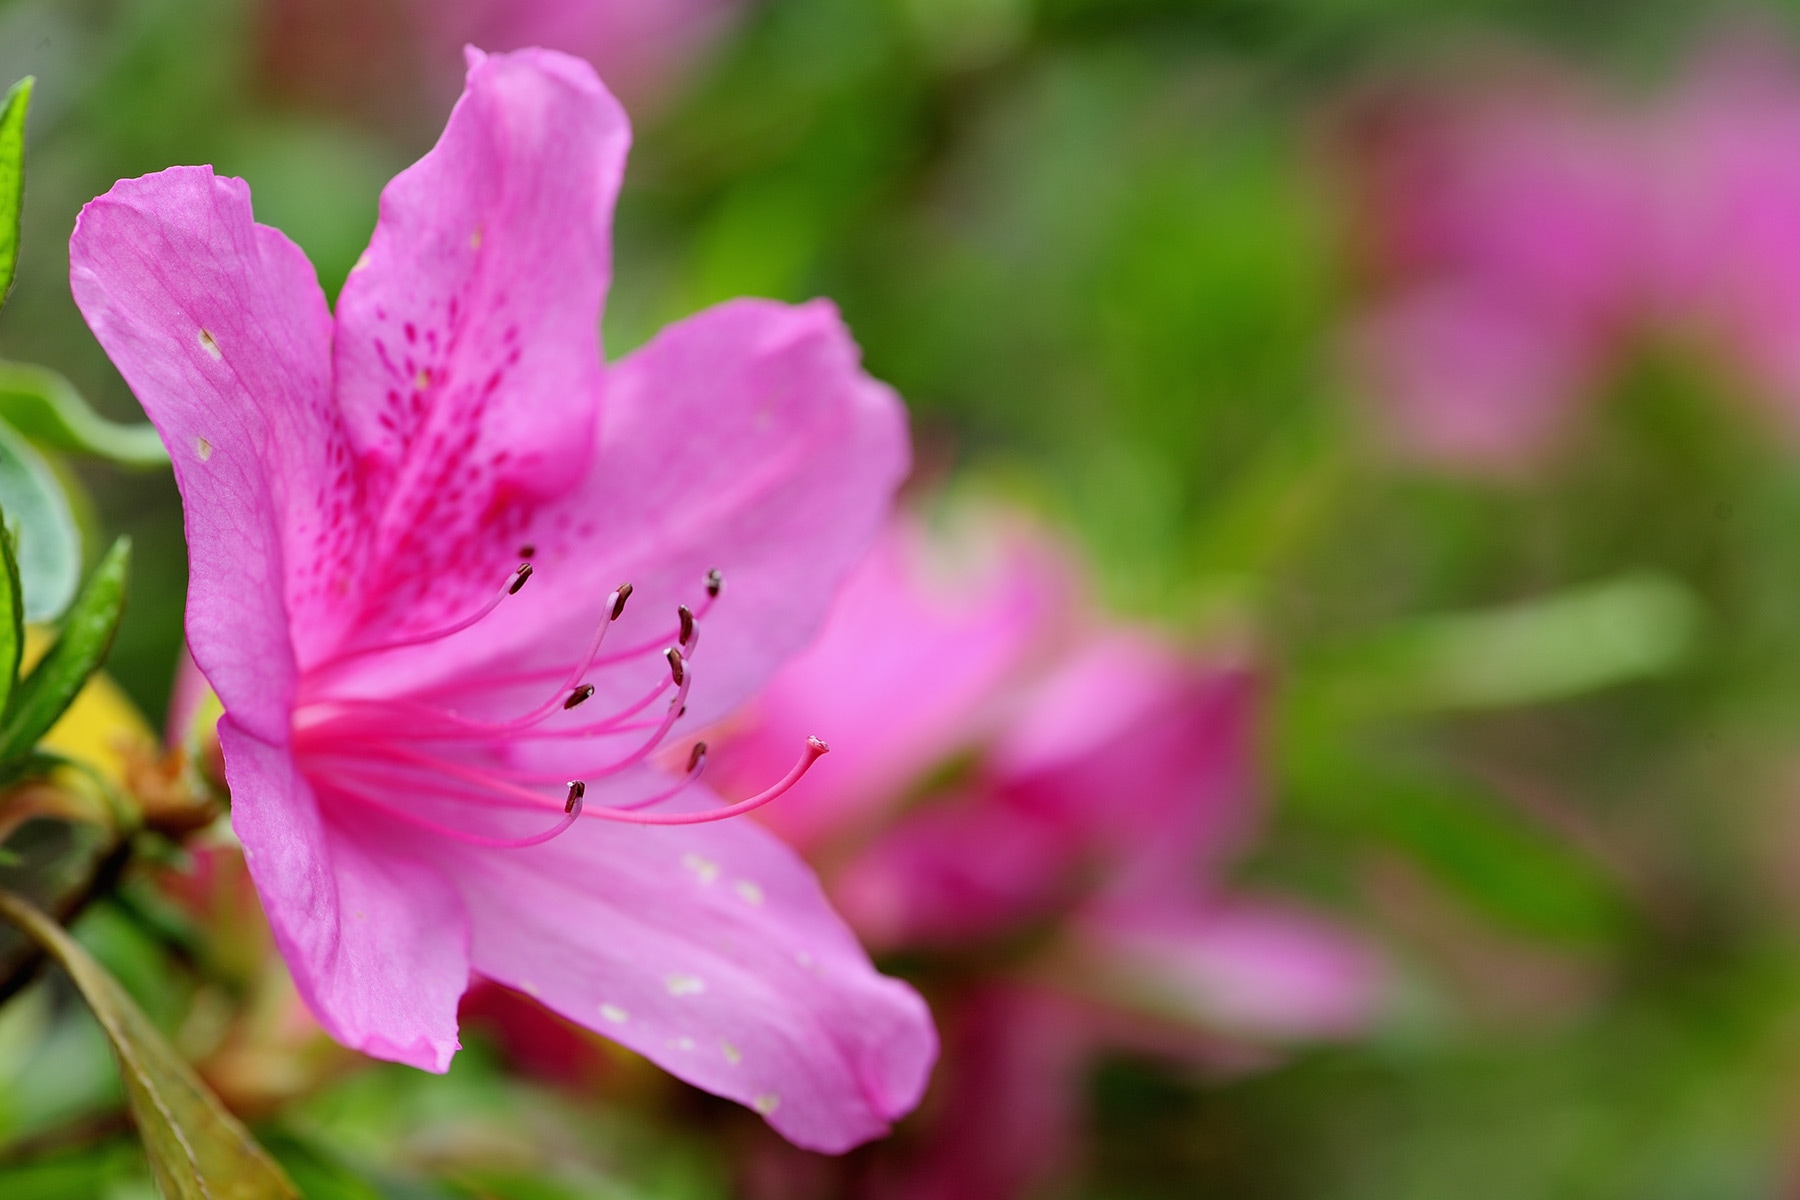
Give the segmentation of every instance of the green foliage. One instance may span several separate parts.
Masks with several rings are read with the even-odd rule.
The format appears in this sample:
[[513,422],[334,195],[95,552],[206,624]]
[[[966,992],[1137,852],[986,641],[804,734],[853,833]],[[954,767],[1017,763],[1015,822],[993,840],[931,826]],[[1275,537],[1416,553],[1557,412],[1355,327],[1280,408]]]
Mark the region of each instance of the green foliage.
[[44,914],[14,894],[0,890],[0,915],[24,931],[63,967],[101,1023],[118,1059],[133,1118],[165,1200],[281,1200],[300,1196],[275,1163],[223,1107],[114,980],[71,936]]
[[1348,845],[1358,842],[1399,850],[1451,891],[1502,926],[1559,942],[1606,945],[1631,927],[1631,904],[1620,882],[1606,868],[1552,830],[1486,789],[1446,772],[1396,766],[1391,760],[1331,749],[1316,738],[1293,746],[1282,760],[1287,797],[1296,813],[1333,831]]
[[1344,717],[1513,707],[1558,701],[1629,682],[1661,676],[1691,660],[1701,620],[1699,604],[1689,589],[1664,575],[1637,574],[1487,611],[1417,619],[1385,630],[1355,648],[1333,653],[1300,680],[1298,705],[1327,705]]
[[5,422],[0,421],[0,511],[4,512],[9,534],[14,538],[26,621],[54,620],[67,607],[80,580],[81,541],[69,498],[58,476],[41,454]]
[[0,587],[5,590],[0,602],[5,611],[0,623],[0,714],[8,708],[21,669],[25,643],[24,628],[23,587],[11,537],[0,532],[0,564],[4,568],[0,575]]
[[120,1140],[101,1147],[87,1147],[78,1152],[67,1152],[32,1163],[13,1166],[0,1166],[0,1192],[10,1200],[83,1200],[120,1195],[125,1189],[142,1180],[142,1158],[137,1148]]
[[168,466],[168,454],[155,430],[147,424],[120,425],[100,417],[66,378],[47,367],[0,361],[0,419],[36,444],[47,448],[90,455],[131,467],[159,468]]
[[64,619],[55,643],[13,692],[0,725],[0,763],[17,760],[28,754],[72,701],[104,659],[114,637],[123,608],[130,555],[130,540],[120,537],[95,568],[81,594]]
[[13,85],[0,102],[0,304],[11,290],[18,260],[24,184],[25,123],[34,81],[30,76]]

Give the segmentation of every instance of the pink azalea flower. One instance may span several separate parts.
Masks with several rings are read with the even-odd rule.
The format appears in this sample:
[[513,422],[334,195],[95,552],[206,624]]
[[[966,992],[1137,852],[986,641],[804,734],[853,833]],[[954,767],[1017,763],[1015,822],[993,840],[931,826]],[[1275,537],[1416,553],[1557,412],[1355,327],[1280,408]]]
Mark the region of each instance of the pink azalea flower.
[[1645,331],[1699,345],[1792,435],[1800,436],[1800,131],[1800,71],[1761,40],[1729,42],[1701,57],[1678,87],[1649,105],[1605,104],[1536,80],[1474,96],[1437,98],[1425,116],[1403,115],[1365,158],[1379,259],[1393,287],[1356,325],[1350,343],[1363,390],[1378,404],[1390,441],[1415,458],[1473,472],[1515,472],[1542,459],[1560,444],[1638,335]]
[[[1253,842],[1260,820],[1255,764],[1258,682],[1244,667],[1194,660],[1144,632],[1069,619],[1077,606],[1068,570],[1019,578],[1029,603],[993,583],[971,585],[967,624],[946,619],[939,584],[926,585],[918,526],[902,525],[846,588],[820,639],[771,684],[778,701],[754,705],[721,735],[720,758],[762,763],[829,710],[846,715],[857,736],[833,752],[844,766],[834,787],[870,786],[881,798],[837,804],[838,822],[803,826],[841,910],[873,946],[935,960],[954,979],[935,996],[953,1047],[923,1118],[924,1148],[880,1169],[870,1195],[949,1198],[1014,1195],[1047,1178],[1079,1139],[1081,1082],[1094,1055],[1121,1044],[1209,1057],[1224,1038],[1281,1042],[1353,1035],[1374,1013],[1382,973],[1370,948],[1341,928],[1292,904],[1247,897],[1226,886],[1223,872]],[[1003,654],[979,641],[1007,612],[1045,614]],[[789,681],[839,680],[829,695]],[[1000,560],[1043,561],[1024,546]]]
[[1464,99],[1437,97],[1425,111],[1404,111],[1378,136],[1363,163],[1379,256],[1401,286],[1355,330],[1353,345],[1366,392],[1380,403],[1389,440],[1409,456],[1477,472],[1511,473],[1539,458],[1566,432],[1632,319],[1644,292],[1651,221],[1644,201],[1642,159],[1635,128],[1586,96],[1537,81]]
[[1792,61],[1764,50],[1734,43],[1720,47],[1699,62],[1684,85],[1655,115],[1654,130],[1660,305],[1672,320],[1693,329],[1747,377],[1757,395],[1791,434],[1800,434],[1800,77]]
[[1045,678],[965,782],[890,824],[838,873],[833,889],[847,917],[875,944],[885,947],[965,944],[1056,915],[1099,883],[1108,894],[1159,894],[1215,872],[1245,844],[1255,815],[1251,746],[1255,683],[1243,670],[1198,668],[1143,634],[1117,632],[1098,636]]
[[[473,972],[518,989],[708,1090],[752,1106],[795,1143],[834,1152],[876,1135],[917,1101],[936,1048],[928,1016],[916,993],[877,974],[802,862],[753,822],[715,819],[759,804],[782,786],[732,810],[695,783],[705,753],[679,778],[655,766],[654,753],[675,730],[718,720],[811,636],[835,587],[875,533],[908,460],[903,412],[892,393],[860,372],[855,348],[830,306],[733,301],[679,323],[616,364],[603,364],[596,330],[610,269],[609,221],[630,135],[624,115],[585,62],[537,50],[470,58],[466,90],[437,146],[384,191],[379,227],[332,315],[303,254],[276,230],[254,224],[246,185],[189,167],[122,182],[83,210],[71,246],[76,302],[170,447],[185,506],[191,566],[187,641],[226,710],[218,727],[239,835],[276,939],[308,1004],[334,1037],[369,1054],[441,1072],[457,1047],[456,1008]],[[820,749],[807,743],[791,781]]]

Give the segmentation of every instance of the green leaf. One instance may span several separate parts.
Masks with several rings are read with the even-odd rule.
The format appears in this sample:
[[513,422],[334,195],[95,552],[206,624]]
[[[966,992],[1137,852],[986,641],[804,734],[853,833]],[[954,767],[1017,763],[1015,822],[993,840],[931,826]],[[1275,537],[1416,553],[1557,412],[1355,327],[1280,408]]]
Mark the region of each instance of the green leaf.
[[0,915],[24,931],[64,968],[95,1014],[118,1057],[129,1106],[164,1200],[295,1200],[300,1196],[283,1172],[205,1086],[116,981],[68,933],[28,901],[0,889]]
[[1676,581],[1660,575],[1634,574],[1539,599],[1485,611],[1425,618],[1389,632],[1308,669],[1299,686],[1304,701],[1340,715],[1370,716],[1404,712],[1488,709],[1554,701],[1671,672],[1686,663],[1698,639],[1703,613],[1692,593]]
[[56,642],[15,691],[0,728],[0,763],[27,755],[66,709],[108,652],[123,609],[130,552],[130,539],[122,536],[95,568],[76,603],[70,609]]
[[1351,750],[1324,745],[1315,740],[1306,749],[1289,744],[1282,757],[1286,800],[1295,814],[1340,838],[1363,839],[1396,849],[1497,924],[1534,936],[1587,945],[1611,943],[1631,926],[1633,905],[1622,881],[1580,847],[1476,783],[1439,770],[1397,767]]
[[25,620],[32,622],[53,620],[67,607],[80,580],[81,543],[77,524],[62,484],[41,454],[9,426],[0,421],[0,509],[15,540],[14,551],[21,582]]
[[34,81],[30,76],[13,85],[0,104],[0,303],[10,290],[17,264],[24,179],[24,132],[26,116]]
[[98,456],[127,466],[151,468],[168,466],[169,457],[155,429],[146,423],[128,425],[111,422],[97,415],[73,385],[59,373],[40,366],[0,361],[0,417],[36,444],[54,449]]
[[11,537],[0,530],[0,587],[4,587],[5,595],[0,600],[5,612],[0,613],[0,713],[4,713],[18,679],[24,648],[24,612],[21,579]]

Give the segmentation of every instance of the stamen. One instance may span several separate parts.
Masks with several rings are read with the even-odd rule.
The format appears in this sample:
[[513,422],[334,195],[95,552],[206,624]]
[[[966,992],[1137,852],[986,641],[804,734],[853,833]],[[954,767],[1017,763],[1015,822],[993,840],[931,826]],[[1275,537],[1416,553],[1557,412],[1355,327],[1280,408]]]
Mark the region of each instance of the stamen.
[[357,801],[432,833],[483,848],[508,849],[523,849],[551,841],[573,826],[584,811],[583,797],[584,787],[578,781],[571,785],[564,816],[551,828],[538,834],[516,839],[497,838],[461,830],[430,820],[408,810],[391,805],[363,793],[356,793]]
[[588,814],[601,819],[645,825],[674,826],[700,824],[729,819],[757,809],[771,802],[792,788],[821,756],[828,752],[829,746],[817,737],[809,736],[801,755],[785,777],[768,789],[743,801],[719,808],[700,812],[663,814],[641,813],[625,807],[593,807],[586,810]]
[[585,797],[585,781],[576,780],[569,783],[567,798],[565,804],[565,813],[572,813]]
[[715,599],[721,594],[724,584],[724,578],[722,572],[716,568],[708,571],[705,580],[705,589],[709,598]]
[[694,614],[686,604],[678,605],[679,637],[679,642],[682,647],[687,647],[696,630]]
[[685,676],[684,660],[679,649],[675,647],[669,647],[665,652],[665,656],[669,662],[672,680],[678,687],[683,683]]
[[706,764],[706,743],[698,742],[691,753],[687,769],[680,781],[668,789],[644,799],[621,805],[611,806],[616,812],[631,812],[653,807],[673,798],[699,779],[703,775]]
[[593,684],[583,684],[572,692],[563,704],[564,710],[571,710],[593,696],[596,690]]
[[635,589],[630,582],[620,584],[614,593],[614,597],[610,612],[611,620],[617,621],[622,615],[627,601]]
[[322,671],[359,657],[435,642],[457,634],[473,626],[490,614],[508,597],[517,593],[531,576],[533,569],[529,563],[522,563],[509,576],[501,591],[475,611],[462,619],[440,629],[394,639],[390,641],[344,651],[332,656],[309,668],[309,672]]

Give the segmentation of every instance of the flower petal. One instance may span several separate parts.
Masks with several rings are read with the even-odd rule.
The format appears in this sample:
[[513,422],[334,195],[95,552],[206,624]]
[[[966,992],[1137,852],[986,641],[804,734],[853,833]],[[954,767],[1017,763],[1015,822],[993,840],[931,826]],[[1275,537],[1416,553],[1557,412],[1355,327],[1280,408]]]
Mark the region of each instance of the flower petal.
[[638,659],[589,676],[600,693],[567,719],[575,724],[634,700],[669,671],[661,652],[675,641],[677,604],[703,608],[706,571],[721,569],[725,589],[705,619],[684,730],[701,728],[738,705],[813,636],[837,588],[886,520],[909,457],[904,411],[892,391],[861,372],[856,348],[831,305],[738,300],[675,324],[611,370],[597,458],[583,486],[538,513],[522,536],[537,548],[532,582],[484,624],[401,665],[392,655],[381,666],[390,684],[410,669],[412,689],[453,687],[459,696],[493,695],[492,676],[542,671],[545,687],[571,669],[588,643],[610,590],[627,580],[636,588],[624,613],[607,633],[608,649],[640,647]]
[[[462,889],[473,926],[474,969],[637,1051],[689,1082],[757,1109],[786,1137],[807,1148],[836,1153],[878,1135],[918,1102],[937,1047],[925,1004],[907,985],[880,976],[825,900],[811,871],[765,830],[743,820],[680,828],[627,828],[588,818],[554,841],[525,850],[494,850],[434,839],[432,852]],[[699,794],[690,803],[718,803]]]
[[1352,334],[1351,353],[1362,391],[1377,405],[1385,435],[1400,455],[1446,468],[1498,476],[1519,475],[1548,456],[1580,416],[1604,363],[1593,338],[1581,330],[1472,287],[1452,285],[1418,289],[1373,312]]
[[598,322],[610,274],[612,213],[631,133],[623,112],[586,63],[554,52],[529,50],[490,57],[471,50],[466,88],[435,148],[385,188],[376,233],[339,299],[335,362],[339,399],[354,446],[369,474],[370,502],[378,516],[365,576],[365,619],[408,617],[426,624],[496,585],[517,559],[517,528],[533,501],[568,490],[589,468],[602,385]]
[[1203,904],[1180,898],[1160,898],[1098,908],[1077,921],[1074,929],[1088,969],[1081,973],[1121,1001],[1148,1011],[1237,1033],[1285,1040],[1349,1037],[1362,1031],[1376,1015],[1384,971],[1374,949],[1349,931],[1294,905],[1236,900],[1221,904]]
[[[829,741],[833,754],[761,817],[790,843],[804,848],[879,811],[935,766],[979,737],[1005,682],[1042,638],[1072,589],[1072,582],[1047,545],[1016,527],[957,529],[967,546],[934,545],[919,521],[896,520],[842,589],[820,638],[758,694],[746,716],[729,720],[713,743],[708,779],[727,794],[750,794],[782,774],[804,737],[815,733]],[[936,558],[955,557],[980,569],[955,571],[947,581]]]
[[1044,918],[1070,899],[1087,844],[1079,828],[1053,821],[990,797],[978,794],[944,799],[902,818],[834,875],[831,894],[861,936],[879,951],[904,947],[960,945],[999,935],[1023,923]]
[[442,1072],[456,1049],[456,1005],[469,980],[468,927],[459,895],[433,867],[395,853],[374,816],[361,817],[353,828],[326,820],[288,751],[243,730],[229,714],[218,726],[232,798],[232,821],[278,944],[301,993],[322,1025],[340,1042],[374,1056]]
[[284,740],[296,677],[286,609],[306,590],[337,582],[351,542],[349,457],[329,401],[331,319],[309,262],[282,234],[253,222],[248,188],[241,180],[215,177],[206,167],[181,167],[122,182],[83,209],[71,241],[71,285],[79,308],[168,445],[184,501],[190,564],[187,629],[194,656],[240,724],[268,740]]
[[1133,631],[1115,630],[1093,638],[1050,677],[994,752],[989,766],[1003,802],[1080,832],[1095,850],[1109,852],[1115,862],[1107,886],[1111,891],[1152,888],[1217,868],[1244,848],[1260,815],[1255,753],[1259,691],[1254,675],[1240,667],[1194,663],[1163,643]]

